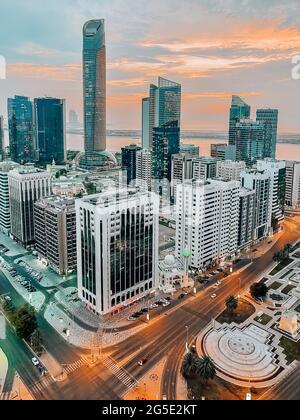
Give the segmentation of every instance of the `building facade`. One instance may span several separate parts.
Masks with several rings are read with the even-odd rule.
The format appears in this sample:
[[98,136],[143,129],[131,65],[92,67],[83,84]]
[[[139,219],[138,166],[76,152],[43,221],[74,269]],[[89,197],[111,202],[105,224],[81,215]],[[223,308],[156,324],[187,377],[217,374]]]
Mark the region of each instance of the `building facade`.
[[13,162],[6,161],[0,163],[0,230],[6,234],[9,234],[11,229],[10,205],[9,193],[8,176],[9,172],[14,169],[18,167],[19,165]]
[[255,191],[254,211],[253,240],[260,240],[268,236],[272,231],[272,213],[271,198],[272,194],[271,187],[271,175],[267,172],[260,172],[256,170],[249,170],[241,174],[241,179],[242,187]]
[[193,159],[193,179],[195,179],[205,181],[209,179],[211,179],[216,178],[217,172],[217,159],[208,157],[201,157],[197,159]]
[[224,144],[212,144],[211,147],[211,157],[215,158],[222,161],[230,160],[235,161],[236,159],[236,146],[232,145]]
[[59,274],[67,276],[71,272],[75,270],[77,266],[76,226],[76,221],[75,200],[56,196],[50,196],[52,197],[44,198],[35,203],[34,208],[35,247],[40,259],[44,261]]
[[137,151],[136,160],[136,182],[137,186],[139,186],[145,189],[150,191],[152,187],[152,155],[151,151],[147,150],[139,150],[141,151]]
[[292,161],[286,161],[286,192],[285,203],[287,207],[296,210],[300,208],[300,162]]
[[8,178],[10,202],[11,220],[11,234],[17,242],[19,242],[25,247],[33,244],[35,240],[34,229],[34,204],[41,198],[51,195],[51,173],[31,167],[21,167],[9,172]]
[[246,170],[246,163],[244,162],[237,162],[229,160],[230,161],[218,161],[217,164],[217,172],[216,176],[225,180],[229,181],[231,180],[240,181],[241,175],[242,172]]
[[255,196],[255,192],[256,191],[244,188],[241,188],[240,193],[239,218],[238,241],[238,246],[240,250],[251,244],[253,240],[254,230],[254,212]]
[[21,96],[16,96],[13,98],[8,98],[8,115],[9,143],[11,160],[18,163],[31,163],[36,160],[34,130],[34,119],[33,104],[28,97]]
[[87,197],[76,201],[77,223],[78,286],[79,296],[89,309],[99,315],[112,314],[124,308],[134,302],[148,295],[158,287],[158,258],[159,236],[159,199],[151,193],[124,189]]
[[4,143],[4,120],[3,116],[0,115],[0,160],[3,160],[4,156],[4,148],[5,150]]
[[137,179],[137,152],[141,150],[141,147],[138,146],[134,144],[122,148],[122,170],[127,172],[127,183],[128,185]]
[[238,246],[239,206],[240,183],[235,181],[226,182],[218,180],[211,180],[206,182],[191,180],[177,186],[176,211],[176,257],[182,259],[187,249],[189,254],[189,266],[195,269],[204,269],[210,265],[237,252]]
[[250,119],[251,115],[251,108],[243,99],[238,96],[234,95],[232,98],[231,108],[230,109],[229,132],[229,145],[233,145],[234,146],[236,145],[235,132],[235,128],[237,123],[244,119]]
[[38,160],[40,164],[49,164],[54,161],[58,164],[63,163],[66,159],[66,140],[65,121],[66,119],[65,100],[53,98],[38,98],[34,100],[35,124],[35,135],[37,160]]
[[268,154],[270,158],[275,159],[276,159],[277,145],[278,125],[279,111],[276,109],[258,109],[257,111],[257,115],[256,119],[258,122],[266,124],[268,127],[268,131],[267,135],[269,139],[269,149]]
[[187,154],[188,154],[196,158],[198,158],[200,155],[200,150],[199,146],[188,144],[181,144],[180,147],[180,153]]
[[171,196],[174,201],[176,197],[176,192],[177,186],[187,180],[192,179],[193,175],[193,158],[191,155],[180,153],[172,156],[172,169],[171,192]]

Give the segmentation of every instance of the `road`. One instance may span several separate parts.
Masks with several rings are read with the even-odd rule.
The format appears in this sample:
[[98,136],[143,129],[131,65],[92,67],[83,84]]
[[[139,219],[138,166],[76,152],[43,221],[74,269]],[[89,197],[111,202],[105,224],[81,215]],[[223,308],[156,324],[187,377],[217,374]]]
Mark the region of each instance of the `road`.
[[292,372],[283,382],[267,391],[262,397],[261,399],[266,400],[279,400],[283,401],[292,400],[300,400],[300,367]]
[[[223,310],[225,299],[232,294],[237,294],[241,292],[240,287],[245,288],[264,274],[267,267],[271,264],[274,253],[280,250],[288,243],[293,243],[300,238],[300,218],[286,221],[286,230],[280,239],[268,253],[259,258],[240,275],[233,275],[227,278],[219,289],[215,300],[211,299],[212,290],[206,290],[191,299],[180,308],[170,311],[170,313],[152,321],[149,326],[119,345],[114,346],[107,350],[116,364],[108,367],[106,361],[93,368],[80,367],[69,375],[68,381],[58,384],[49,384],[38,394],[38,398],[68,400],[72,399],[85,400],[116,400],[122,398],[128,389],[127,383],[132,376],[138,381],[163,358],[168,357],[163,377],[161,394],[166,395],[169,400],[175,400],[177,379],[185,349],[186,331],[186,326],[189,327],[190,342],[198,335],[205,326]],[[78,360],[79,356],[77,350],[60,341],[58,334],[53,332],[50,326],[50,333],[46,347],[54,353],[58,360]],[[138,361],[143,358],[147,358],[148,362],[142,367],[138,366]],[[116,366],[122,366],[122,370],[117,369]],[[55,343],[52,343],[52,337],[55,337]]]

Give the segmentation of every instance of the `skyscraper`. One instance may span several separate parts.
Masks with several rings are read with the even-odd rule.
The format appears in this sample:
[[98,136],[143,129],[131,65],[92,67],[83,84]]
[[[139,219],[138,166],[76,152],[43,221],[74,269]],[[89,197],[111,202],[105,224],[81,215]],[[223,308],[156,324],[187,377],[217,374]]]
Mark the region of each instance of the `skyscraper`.
[[83,28],[83,79],[84,101],[84,121],[85,143],[85,153],[81,160],[80,165],[88,169],[104,166],[109,162],[116,163],[115,159],[112,154],[106,151],[106,54],[104,20],[93,20],[86,22]]
[[159,205],[158,198],[152,193],[139,191],[135,189],[111,191],[77,200],[76,201],[78,273],[78,283],[79,297],[90,310],[99,315],[112,314],[125,308],[133,302],[150,295],[158,286],[158,259],[159,237]]
[[[157,86],[151,83],[150,88],[149,98],[143,98],[143,148],[151,149],[153,141],[153,132],[154,128],[163,126],[173,122],[177,122],[180,129],[181,111],[181,85],[175,82],[159,77]],[[147,134],[147,123],[149,120],[149,134]]]
[[150,98],[144,98],[142,101],[142,145],[144,150],[149,150],[150,148]]
[[11,228],[10,205],[9,190],[8,179],[8,175],[10,171],[20,166],[14,162],[6,161],[0,163],[0,230],[7,234],[9,234]]
[[292,161],[287,161],[286,164],[286,206],[292,209],[300,209],[300,162]]
[[137,151],[136,158],[136,180],[137,186],[143,187],[142,188],[150,191],[151,190],[152,178],[152,155],[151,151],[147,150],[139,150],[141,151]]
[[66,157],[66,144],[65,121],[65,100],[53,98],[38,98],[34,100],[36,143],[37,160],[42,164],[47,164],[52,163],[53,160],[59,164],[64,162]]
[[263,123],[264,123],[269,126],[268,129],[269,130],[267,134],[269,139],[269,143],[268,158],[276,159],[277,138],[278,130],[278,117],[279,113],[278,110],[274,109],[258,109],[257,112],[257,121]]
[[232,126],[231,132],[232,140],[236,147],[236,155],[238,161],[244,161],[249,166],[251,166],[257,162],[257,160],[262,160],[269,157],[269,130],[270,126],[260,122],[255,122],[249,119],[245,119],[235,123],[234,127]]
[[129,185],[131,182],[136,180],[137,174],[137,152],[141,150],[141,147],[138,146],[134,144],[122,148],[122,170],[127,171],[127,184]]
[[16,162],[21,163],[19,162],[25,163],[32,162],[36,160],[34,145],[34,130],[33,109],[33,105],[29,98],[22,96],[16,96],[13,98],[8,98],[8,116],[9,136],[9,140],[11,159]]
[[[178,121],[173,121],[159,127],[155,127],[153,131],[152,163],[153,174],[153,178],[157,181],[166,181],[171,182],[172,169],[172,155],[178,154],[180,150],[180,129],[178,125]],[[159,191],[162,195],[162,190],[159,186]]]
[[3,158],[4,152],[4,121],[3,116],[0,115],[0,160],[4,159]]
[[28,166],[30,167],[20,167],[9,172],[8,178],[10,202],[11,214],[11,233],[15,240],[26,246],[32,245],[35,241],[34,228],[34,204],[41,198],[51,195],[51,173],[38,169]]
[[242,100],[239,96],[233,95],[232,100],[232,102],[230,110],[229,133],[229,145],[235,145],[235,141],[234,132],[237,121],[238,122],[243,119],[249,119],[251,115],[251,108],[246,102]]

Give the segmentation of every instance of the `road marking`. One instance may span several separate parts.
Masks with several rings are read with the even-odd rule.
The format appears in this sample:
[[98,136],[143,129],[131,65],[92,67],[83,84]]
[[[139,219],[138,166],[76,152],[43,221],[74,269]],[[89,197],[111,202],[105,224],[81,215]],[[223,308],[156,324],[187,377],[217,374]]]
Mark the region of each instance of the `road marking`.
[[63,369],[66,374],[68,375],[73,373],[78,370],[84,366],[88,366],[89,364],[89,362],[83,356],[82,358],[72,364],[67,365],[63,365]]
[[128,390],[130,390],[137,387],[139,385],[138,384],[137,380],[132,377],[126,370],[120,367],[119,366],[115,360],[114,360],[110,357],[109,357],[103,361],[103,365],[109,370],[113,373],[113,375],[123,383],[127,389]]

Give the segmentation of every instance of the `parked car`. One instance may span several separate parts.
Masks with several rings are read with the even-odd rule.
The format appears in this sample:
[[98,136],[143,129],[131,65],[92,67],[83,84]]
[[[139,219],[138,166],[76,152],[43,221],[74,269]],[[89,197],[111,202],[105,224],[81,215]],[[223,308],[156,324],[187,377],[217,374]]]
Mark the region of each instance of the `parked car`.
[[32,364],[36,367],[37,367],[41,364],[40,363],[36,357],[32,358]]

